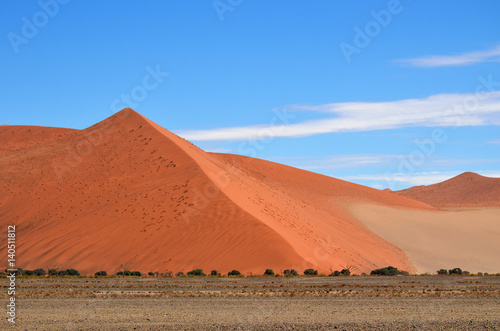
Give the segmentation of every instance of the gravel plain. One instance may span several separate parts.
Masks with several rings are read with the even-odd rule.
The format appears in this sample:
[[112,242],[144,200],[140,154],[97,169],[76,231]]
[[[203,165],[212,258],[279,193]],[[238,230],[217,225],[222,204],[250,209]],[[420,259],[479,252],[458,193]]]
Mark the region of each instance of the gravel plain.
[[[406,276],[402,277],[307,277],[185,278],[20,278],[17,285],[17,315],[15,328],[5,319],[0,329],[48,330],[225,330],[355,330],[395,329],[412,330],[500,330],[500,276],[467,277],[457,276]],[[0,280],[2,301],[7,302],[7,279]]]

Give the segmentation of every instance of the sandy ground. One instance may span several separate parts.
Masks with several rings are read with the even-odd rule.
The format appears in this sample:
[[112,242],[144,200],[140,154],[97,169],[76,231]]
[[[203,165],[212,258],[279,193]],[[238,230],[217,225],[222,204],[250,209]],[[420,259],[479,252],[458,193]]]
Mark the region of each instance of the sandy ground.
[[475,273],[480,272],[496,273],[500,271],[500,260],[498,256],[500,249],[500,208],[489,208],[437,211],[425,211],[396,209],[378,205],[366,204],[350,204],[349,209],[356,218],[381,237],[404,249],[416,266],[418,273],[434,273],[441,268],[450,269],[456,267]]
[[[361,277],[237,278],[89,279],[21,279],[19,284],[17,329],[42,330],[69,329],[108,330],[161,330],[322,330],[341,329],[348,330],[405,329],[464,330],[485,329],[500,330],[500,277],[449,277],[429,276],[425,277]],[[4,321],[0,329],[14,329]]]

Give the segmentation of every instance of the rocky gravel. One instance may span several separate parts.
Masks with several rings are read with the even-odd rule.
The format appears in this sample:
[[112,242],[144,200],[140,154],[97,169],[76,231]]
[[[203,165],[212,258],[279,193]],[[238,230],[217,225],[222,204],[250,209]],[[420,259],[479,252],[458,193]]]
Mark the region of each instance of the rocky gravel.
[[[500,276],[467,277],[415,276],[411,277],[325,277],[267,278],[263,277],[245,278],[132,278],[120,279],[116,278],[20,279],[18,283],[16,329],[31,330],[197,330],[377,330],[384,329],[409,330],[500,330]],[[14,329],[5,319],[0,329]],[[6,298],[6,287],[3,281],[2,297]]]

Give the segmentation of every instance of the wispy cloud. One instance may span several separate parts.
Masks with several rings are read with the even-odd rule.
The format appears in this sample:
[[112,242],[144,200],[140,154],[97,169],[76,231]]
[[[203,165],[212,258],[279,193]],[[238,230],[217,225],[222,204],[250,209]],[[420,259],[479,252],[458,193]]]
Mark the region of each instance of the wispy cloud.
[[500,139],[496,139],[498,140],[491,140],[486,143],[490,144],[500,144]]
[[435,55],[416,58],[396,60],[396,62],[405,65],[424,68],[455,66],[464,66],[484,62],[500,61],[500,45],[490,50],[468,52],[455,55]]
[[291,166],[307,170],[315,171],[316,170],[339,169],[350,168],[367,167],[384,165],[388,165],[390,161],[396,159],[397,155],[366,154],[349,154],[345,155],[331,155],[312,157],[288,157],[274,158],[273,161],[290,165]]
[[479,95],[474,93],[456,94],[440,94],[418,99],[408,99],[385,102],[354,102],[334,103],[322,105],[295,105],[290,107],[290,111],[305,111],[325,113],[328,117],[321,119],[309,120],[298,123],[257,125],[247,126],[218,128],[205,130],[193,130],[177,131],[176,133],[187,139],[197,141],[220,140],[259,140],[271,137],[300,137],[327,133],[380,130],[422,126],[434,127],[500,125],[500,91],[483,92]]
[[220,147],[222,148],[208,148],[204,149],[205,152],[216,153],[230,153],[232,150],[229,148],[224,148]]
[[[328,170],[353,169],[359,169],[356,171],[367,171],[370,169],[390,169],[396,167],[406,155],[400,154],[346,154],[342,155],[310,156],[286,157],[277,157],[269,160],[302,169],[327,174],[336,177],[338,173],[333,173]],[[442,158],[437,156],[433,156],[427,160],[426,167],[433,169],[445,169],[454,166],[460,166],[468,168],[472,165],[481,165],[483,166],[496,163],[500,164],[500,158],[494,158],[488,159],[482,158],[468,159]],[[446,179],[450,172],[438,172],[427,172],[418,174],[416,177],[410,176],[402,176],[399,174],[373,175],[361,175],[342,179],[375,180],[384,179],[395,183],[411,181],[421,183],[425,183],[434,176],[438,179]]]

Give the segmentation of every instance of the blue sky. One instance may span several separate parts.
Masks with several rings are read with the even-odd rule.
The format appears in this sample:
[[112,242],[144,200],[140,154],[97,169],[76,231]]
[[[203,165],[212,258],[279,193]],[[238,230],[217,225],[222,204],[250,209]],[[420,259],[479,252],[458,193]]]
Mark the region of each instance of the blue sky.
[[249,155],[294,166],[373,187],[398,189],[441,181],[466,170],[500,178],[500,40],[499,1],[458,1],[450,2],[412,1],[266,1],[262,0],[158,1],[111,1],[43,0],[39,2],[6,2],[0,15],[0,71],[1,75],[0,124],[55,126],[83,129],[128,106],[206,150]]

